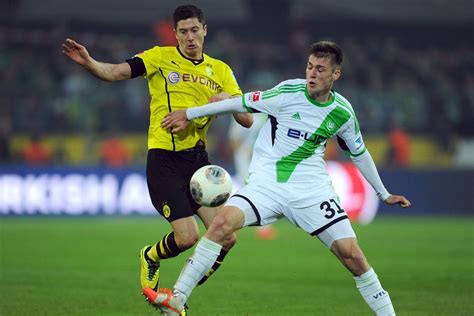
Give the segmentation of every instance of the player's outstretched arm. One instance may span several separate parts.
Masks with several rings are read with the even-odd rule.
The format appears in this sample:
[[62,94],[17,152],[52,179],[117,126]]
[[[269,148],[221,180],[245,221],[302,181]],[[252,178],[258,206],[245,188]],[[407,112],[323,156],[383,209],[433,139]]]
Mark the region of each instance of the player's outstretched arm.
[[[253,124],[253,115],[250,113],[233,113],[233,116],[236,122],[240,125],[246,128],[250,128]],[[241,98],[241,96],[237,95],[233,97],[229,94],[224,92],[212,96],[209,100],[209,103],[212,103],[224,100],[231,98]]]
[[82,45],[71,39],[67,38],[62,45],[62,53],[72,60],[86,69],[97,78],[107,81],[114,81],[127,79],[131,79],[131,69],[129,63],[113,64],[99,62],[92,58],[86,48]]
[[411,202],[404,196],[396,195],[391,195],[386,199],[385,198],[384,202],[389,205],[394,205],[399,204],[401,207],[406,208],[407,208],[411,206]]
[[352,160],[364,177],[371,185],[374,189],[379,197],[388,205],[394,205],[398,204],[404,208],[410,207],[411,203],[406,197],[399,195],[393,195],[388,192],[379,176],[377,169],[369,152],[366,150],[363,154],[356,157],[351,157]]
[[229,99],[196,107],[185,109],[187,110],[180,110],[169,113],[165,116],[161,123],[161,127],[166,129],[170,129],[172,133],[178,132],[184,129],[187,125],[187,121],[192,120],[196,118],[215,115],[225,113],[243,113],[247,110],[243,107],[242,98],[232,98]]

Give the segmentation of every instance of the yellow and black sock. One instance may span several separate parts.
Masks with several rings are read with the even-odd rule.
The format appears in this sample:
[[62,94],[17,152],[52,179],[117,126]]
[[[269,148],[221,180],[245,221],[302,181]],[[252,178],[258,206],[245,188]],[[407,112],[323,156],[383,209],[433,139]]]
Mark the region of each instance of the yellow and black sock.
[[178,256],[182,251],[177,245],[174,236],[174,232],[171,232],[166,235],[157,243],[150,248],[147,253],[148,257],[155,261],[158,261],[162,259],[170,258]]
[[221,251],[219,255],[211,268],[206,274],[198,283],[198,285],[202,285],[203,283],[207,281],[207,280],[211,275],[217,271],[222,264],[225,257],[228,253],[229,252],[221,248]]

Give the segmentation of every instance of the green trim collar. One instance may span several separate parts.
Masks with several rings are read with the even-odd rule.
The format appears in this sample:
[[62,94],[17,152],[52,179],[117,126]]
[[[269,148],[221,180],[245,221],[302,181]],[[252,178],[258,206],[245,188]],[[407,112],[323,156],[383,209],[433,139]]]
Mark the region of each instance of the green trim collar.
[[335,100],[335,93],[332,89],[330,92],[332,95],[330,99],[327,102],[321,103],[311,98],[308,93],[307,86],[305,88],[305,95],[307,100],[311,103],[317,106],[322,107],[326,107],[332,104]]

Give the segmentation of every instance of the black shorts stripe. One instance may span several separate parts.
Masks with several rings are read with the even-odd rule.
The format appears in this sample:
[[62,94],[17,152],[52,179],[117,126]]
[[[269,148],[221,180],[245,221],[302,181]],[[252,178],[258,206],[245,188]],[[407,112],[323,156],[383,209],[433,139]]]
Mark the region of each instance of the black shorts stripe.
[[324,231],[328,228],[337,223],[345,219],[348,219],[348,216],[346,215],[339,217],[330,222],[322,227],[318,229],[310,234],[312,236],[316,236],[323,232]]
[[252,226],[260,226],[261,224],[261,218],[256,207],[255,206],[248,198],[242,195],[236,194],[232,196],[235,197],[239,197],[245,200],[249,203],[257,218],[257,224],[253,225],[249,225]]

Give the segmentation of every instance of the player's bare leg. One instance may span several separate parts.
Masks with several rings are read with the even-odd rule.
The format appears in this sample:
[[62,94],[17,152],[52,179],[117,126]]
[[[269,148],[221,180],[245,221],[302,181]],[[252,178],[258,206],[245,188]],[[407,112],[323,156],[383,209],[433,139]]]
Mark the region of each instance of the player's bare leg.
[[357,288],[368,305],[378,316],[383,316],[396,315],[388,292],[383,289],[375,271],[370,267],[364,255],[357,242],[357,238],[343,238],[345,239],[335,240],[331,247],[331,251],[335,254],[342,263],[354,276]]
[[[213,265],[202,279],[198,283],[198,285],[201,285],[207,281],[209,277],[215,273],[221,266],[226,256],[231,248],[235,245],[237,238],[236,233],[231,234],[223,241],[222,246],[223,246],[219,255]],[[217,214],[223,210],[223,206],[212,208],[203,206],[198,210],[198,214],[205,225],[206,229],[210,226],[213,220],[217,215]]]
[[[222,245],[231,238],[234,233],[244,225],[244,215],[239,208],[232,206],[226,206],[213,220],[206,233],[197,244],[193,255],[187,261],[174,287],[174,295],[168,299],[168,303],[176,310],[181,310],[191,293],[198,283],[205,275],[213,265],[222,250]],[[155,299],[153,304],[160,308],[163,303]]]
[[370,267],[362,251],[359,246],[356,238],[345,238],[334,241],[331,247],[331,250],[338,258],[349,271],[355,276],[359,276],[364,273],[368,271]]
[[160,261],[166,259],[178,256],[182,252],[192,247],[197,241],[199,237],[199,232],[197,224],[193,216],[172,221],[171,224],[173,231],[165,235],[160,241],[153,245],[144,247],[140,252],[140,259],[141,267],[140,278],[142,288],[150,288],[156,291],[159,286],[159,275]]
[[[223,206],[212,208],[203,206],[198,210],[198,214],[203,222],[207,230],[208,230],[216,216],[223,211]],[[237,238],[235,233],[233,233],[228,235],[222,242],[223,249],[227,250],[228,251],[233,247],[236,242]]]

